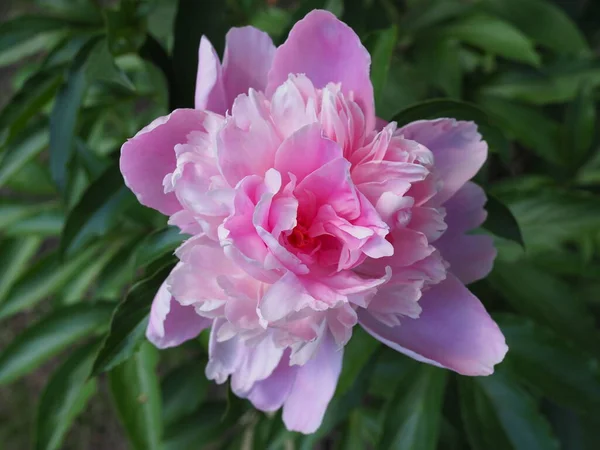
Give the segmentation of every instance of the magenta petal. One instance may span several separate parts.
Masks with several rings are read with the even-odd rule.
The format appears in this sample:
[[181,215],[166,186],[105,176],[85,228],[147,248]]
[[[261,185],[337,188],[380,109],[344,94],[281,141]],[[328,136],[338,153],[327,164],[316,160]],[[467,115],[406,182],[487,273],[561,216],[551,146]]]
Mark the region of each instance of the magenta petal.
[[267,77],[275,52],[275,48],[268,34],[253,27],[247,26],[239,28],[233,28],[226,34],[226,45],[223,62],[223,80],[227,105],[227,109],[230,109],[233,102],[239,94],[246,93],[252,88],[258,91],[265,91],[267,83]]
[[166,283],[163,283],[156,295],[151,307],[150,318],[146,333],[147,339],[157,347],[162,349],[179,345],[187,340],[195,338],[201,331],[207,328],[212,324],[212,320],[199,316],[195,311],[193,307],[187,306],[183,306],[174,299],[168,291]]
[[120,168],[127,186],[131,189],[142,204],[155,209],[166,215],[170,215],[182,209],[174,193],[164,193],[163,179],[176,168],[176,157],[174,147],[178,144],[186,143],[188,134],[195,130],[203,130],[204,112],[191,109],[179,109],[166,116],[158,118],[126,142],[121,149]]
[[271,97],[279,85],[285,82],[290,74],[305,74],[317,88],[323,88],[329,83],[341,83],[342,92],[346,94],[353,93],[355,100],[363,110],[367,123],[367,130],[372,130],[375,124],[373,88],[370,80],[369,71],[371,60],[368,52],[361,43],[360,39],[353,30],[329,12],[315,9],[294,25],[286,42],[276,50],[272,67],[268,75],[267,96]]
[[315,123],[303,127],[286,139],[281,145],[277,151],[275,158],[275,167],[284,177],[290,173],[294,174],[298,182],[302,181],[305,177],[332,160],[342,157],[342,150],[338,144],[333,141],[322,136],[321,128],[319,124]]
[[468,182],[460,189],[443,205],[445,209],[446,213],[444,220],[447,225],[446,233],[442,237],[450,235],[457,235],[474,229],[480,226],[485,220],[487,216],[484,206],[487,200],[485,193],[481,187],[472,182]]
[[248,398],[257,409],[268,412],[272,412],[278,410],[284,403],[288,397],[294,383],[299,366],[289,366],[289,354],[285,353],[281,359],[277,367],[269,377],[254,384],[252,389],[248,396]]
[[384,325],[365,310],[359,311],[359,322],[367,332],[390,347],[420,361],[447,368],[464,375],[474,376],[491,374],[495,365],[502,361],[508,349],[501,331],[488,314],[479,300],[454,276],[448,275],[447,279],[425,292],[419,303],[423,311],[418,319],[404,319],[400,326],[391,327]]
[[321,424],[328,405],[333,396],[342,367],[343,351],[338,349],[329,333],[324,336],[319,349],[312,359],[298,369],[295,381],[289,396],[283,406],[283,420],[287,428],[292,431],[297,431],[307,434],[315,432]]
[[433,199],[437,207],[449,199],[469,180],[477,173],[486,160],[488,147],[486,142],[481,140],[481,136],[477,131],[477,125],[472,122],[457,121],[453,119],[438,119],[430,121],[426,120],[413,122],[398,130],[406,139],[413,140],[427,147],[434,154],[435,162],[435,171],[441,178],[443,182],[442,190]]
[[230,105],[226,101],[225,92],[223,82],[221,63],[215,49],[206,37],[202,35],[199,48],[199,61],[197,75],[195,97],[195,108],[201,110],[207,110],[224,115]]
[[441,253],[444,259],[450,264],[449,271],[457,277],[463,284],[468,284],[483,278],[487,276],[492,269],[497,252],[494,246],[493,237],[486,235],[468,235],[464,234],[456,236],[444,236],[435,242],[435,246]]

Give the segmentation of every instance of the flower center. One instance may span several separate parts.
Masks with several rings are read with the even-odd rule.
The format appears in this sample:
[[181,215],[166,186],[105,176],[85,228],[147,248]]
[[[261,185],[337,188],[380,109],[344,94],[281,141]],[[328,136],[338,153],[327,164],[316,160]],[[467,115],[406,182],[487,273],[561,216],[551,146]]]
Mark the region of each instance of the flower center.
[[296,248],[301,249],[313,246],[315,242],[314,238],[308,234],[308,230],[304,225],[298,224],[291,232],[288,237],[288,241],[292,246]]

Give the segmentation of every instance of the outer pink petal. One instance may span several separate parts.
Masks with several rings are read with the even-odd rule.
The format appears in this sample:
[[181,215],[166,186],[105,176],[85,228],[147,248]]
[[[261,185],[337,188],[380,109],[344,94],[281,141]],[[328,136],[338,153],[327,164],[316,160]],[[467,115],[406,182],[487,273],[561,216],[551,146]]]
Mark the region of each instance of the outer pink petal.
[[433,199],[436,205],[440,205],[450,198],[469,180],[477,173],[487,158],[488,147],[486,142],[481,140],[481,136],[477,131],[477,125],[472,122],[457,121],[453,119],[438,119],[430,121],[417,121],[407,125],[399,130],[406,138],[416,141],[425,146],[434,153],[436,172],[443,182],[442,190]]
[[195,338],[201,331],[211,326],[212,320],[201,317],[195,311],[193,307],[180,305],[171,295],[168,290],[166,283],[163,283],[156,295],[151,307],[150,318],[146,333],[147,339],[157,347],[162,349],[179,345],[187,340]]
[[225,89],[225,96],[228,110],[238,94],[247,93],[251,87],[258,91],[265,91],[267,83],[267,76],[276,50],[271,39],[268,34],[250,26],[239,28],[232,28],[226,35],[226,45],[223,62],[223,81]]
[[485,193],[482,188],[472,182],[467,182],[458,192],[443,205],[446,211],[446,215],[444,219],[447,225],[446,233],[442,237],[449,235],[457,235],[474,229],[480,226],[485,220],[487,216],[484,206],[487,200]]
[[381,323],[365,310],[359,312],[359,322],[369,333],[382,342],[399,351],[420,361],[447,368],[464,375],[488,375],[492,373],[494,365],[502,361],[508,349],[501,331],[477,298],[467,290],[459,280],[450,274],[446,280],[426,291],[419,303],[423,311],[418,319],[404,319],[400,326],[389,327]]
[[166,215],[170,215],[182,209],[174,193],[164,194],[163,180],[167,174],[172,173],[176,166],[176,157],[174,147],[178,144],[186,143],[188,134],[195,130],[203,130],[203,124],[206,113],[191,109],[179,109],[166,116],[158,118],[126,142],[121,149],[120,168],[127,186],[134,192],[140,203],[157,210]]
[[199,48],[199,62],[197,74],[195,96],[195,108],[199,110],[207,110],[224,115],[226,111],[231,105],[226,99],[222,73],[221,63],[215,49],[206,37],[202,35]]
[[443,236],[434,244],[441,253],[444,259],[450,264],[449,271],[455,275],[463,283],[468,284],[483,278],[487,276],[492,269],[494,260],[497,254],[492,237],[487,235],[468,235],[465,234],[456,236]]
[[361,43],[359,38],[353,30],[329,12],[315,9],[294,25],[285,43],[276,50],[272,67],[268,75],[267,96],[271,96],[279,86],[287,80],[289,74],[305,73],[317,88],[323,88],[329,83],[341,83],[342,92],[346,94],[353,92],[354,98],[363,110],[367,123],[367,131],[372,130],[375,124],[373,88],[370,81],[369,72],[371,60],[368,52]]
[[275,158],[275,168],[285,177],[289,173],[295,174],[297,182],[302,181],[305,177],[332,160],[342,157],[342,150],[338,144],[322,136],[320,125],[317,122],[303,127],[285,140],[278,149]]
[[296,378],[296,374],[299,368],[298,366],[290,366],[289,356],[286,352],[273,372],[269,377],[256,383],[247,397],[253,404],[257,408],[263,411],[270,412],[276,411],[282,406],[289,395]]
[[319,350],[312,359],[298,369],[295,381],[290,394],[284,404],[283,411],[283,420],[287,428],[292,431],[297,431],[308,434],[313,433],[318,429],[322,422],[327,407],[333,396],[342,367],[343,351],[338,350],[333,338],[328,333],[322,340]]

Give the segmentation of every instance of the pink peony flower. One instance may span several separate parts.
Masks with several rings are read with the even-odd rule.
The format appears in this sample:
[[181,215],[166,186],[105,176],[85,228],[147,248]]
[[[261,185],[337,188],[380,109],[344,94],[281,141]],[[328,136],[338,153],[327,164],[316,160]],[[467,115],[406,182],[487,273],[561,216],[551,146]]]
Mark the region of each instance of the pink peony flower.
[[394,122],[377,128],[372,87],[369,77],[370,56],[355,33],[327,11],[313,11],[295,25],[285,43],[276,49],[267,34],[249,26],[230,30],[222,65],[206,37],[200,43],[195,109],[180,109],[151,123],[122,147],[121,168],[125,181],[142,203],[170,216],[169,222],[191,236],[176,252],[180,261],[154,299],[147,336],[159,348],[177,345],[211,326],[208,377],[221,384],[230,378],[233,391],[265,412],[283,408],[284,423],[291,430],[312,433],[319,427],[341,371],[343,350],[357,324],[389,346],[416,359],[467,375],[488,375],[508,351],[502,334],[480,302],[464,285],[487,275],[496,255],[490,236],[467,234],[486,219],[484,191],[470,181],[487,158],[487,147],[473,123],[446,119],[415,122],[399,129]]

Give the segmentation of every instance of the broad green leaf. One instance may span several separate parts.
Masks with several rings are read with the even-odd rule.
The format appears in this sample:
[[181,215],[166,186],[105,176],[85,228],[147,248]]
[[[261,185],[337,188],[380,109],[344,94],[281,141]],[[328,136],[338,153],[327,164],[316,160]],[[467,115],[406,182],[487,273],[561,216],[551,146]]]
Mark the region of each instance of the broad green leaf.
[[82,301],[92,285],[104,268],[117,253],[125,245],[125,239],[121,238],[115,238],[103,249],[102,253],[85,267],[61,290],[59,299],[61,304],[67,305]]
[[547,1],[541,0],[485,0],[484,5],[494,13],[499,15],[516,26],[525,34],[541,45],[562,53],[586,53],[590,51],[584,36],[577,26],[562,9]]
[[88,187],[77,204],[68,215],[61,238],[61,251],[65,254],[70,254],[94,239],[107,233],[121,219],[123,214],[131,205],[135,204],[135,197],[122,182],[122,176],[117,166],[113,165],[106,170],[103,174]]
[[19,203],[14,201],[0,201],[0,231],[4,232],[8,228],[26,219],[45,212],[56,210],[56,203],[52,202],[32,204]]
[[343,395],[351,388],[362,370],[379,346],[379,342],[359,327],[355,327],[353,330],[352,338],[344,348],[344,357],[342,369],[336,390],[336,395]]
[[268,33],[274,40],[278,40],[289,27],[289,25],[291,18],[291,13],[284,9],[275,7],[271,7],[259,11],[251,16],[250,23],[251,25],[259,29]]
[[62,20],[47,16],[23,15],[0,23],[0,67],[11,64],[47,48],[58,36],[63,34],[64,27],[70,25]]
[[145,40],[146,28],[146,21],[144,20],[149,8],[146,2],[135,0],[125,0],[120,2],[119,9],[105,9],[103,10],[110,52],[116,55],[136,52],[141,47]]
[[596,349],[600,343],[599,336],[594,323],[593,316],[581,299],[576,297],[571,286],[546,272],[524,261],[508,263],[498,261],[488,280],[515,310],[551,328],[565,338],[569,338],[588,348]]
[[70,345],[106,327],[114,305],[98,303],[99,304],[84,304],[71,306],[58,309],[46,316],[14,339],[0,354],[0,384],[6,384],[31,371]]
[[158,351],[146,342],[130,359],[112,370],[108,375],[109,385],[116,410],[132,448],[136,450],[154,450],[161,449],[162,424],[161,417],[161,404],[159,382],[156,372],[156,367],[158,360]]
[[171,226],[157,231],[151,234],[141,242],[134,255],[135,263],[136,268],[146,267],[155,262],[164,256],[174,253],[175,249],[185,240],[187,236],[181,233],[177,227]]
[[593,88],[588,83],[584,83],[580,88],[575,98],[568,106],[565,119],[564,132],[564,136],[562,144],[562,154],[564,163],[568,166],[577,169],[583,163],[591,148],[597,123],[597,118]]
[[410,374],[408,378],[404,378],[405,382],[401,383],[390,404],[383,426],[382,434],[377,448],[383,449],[430,450],[436,450],[440,425],[442,403],[447,373],[441,369],[421,364],[417,371]]
[[51,209],[43,211],[36,215],[30,216],[23,219],[18,222],[6,226],[4,233],[8,236],[16,236],[14,237],[25,236],[56,237],[59,236],[64,225],[64,213],[57,209]]
[[132,356],[142,341],[148,323],[151,304],[159,288],[170,272],[171,266],[159,270],[148,278],[134,285],[121,303],[117,306],[112,317],[109,331],[94,363],[93,374],[95,375],[113,368]]
[[458,41],[450,39],[432,39],[419,41],[415,50],[415,55],[418,67],[423,77],[429,81],[432,85],[441,90],[447,95],[452,98],[457,99],[461,98],[462,86],[462,71],[460,53],[460,46]]
[[86,249],[61,265],[55,252],[51,253],[39,261],[28,271],[21,276],[7,294],[5,299],[0,305],[0,319],[6,318],[19,312],[30,308],[45,298],[56,293],[83,268],[90,264],[98,254],[101,245],[97,244]]
[[428,90],[428,85],[418,70],[409,61],[394,58],[391,63],[387,80],[377,110],[377,116],[387,120],[392,120],[393,117],[405,108],[418,102],[426,98]]
[[546,419],[539,411],[534,399],[511,377],[503,371],[497,371],[492,377],[459,378],[460,388],[461,412],[471,446],[476,450],[504,450],[508,449],[521,450],[547,450],[558,449],[558,444]]
[[540,57],[536,52],[532,42],[517,29],[508,23],[494,16],[482,14],[468,16],[442,28],[439,32],[444,36],[453,38],[486,51],[506,58],[536,66],[540,66]]
[[52,177],[60,192],[66,195],[68,167],[74,149],[77,120],[87,84],[85,74],[87,60],[96,43],[96,39],[90,39],[77,54],[71,67],[66,81],[61,88],[56,98],[50,117],[50,157],[49,161]]
[[558,62],[540,71],[532,72],[502,72],[482,88],[483,94],[521,101],[527,103],[538,105],[544,105],[569,101],[575,97],[582,83],[587,82],[593,87],[600,86],[600,62],[593,60],[577,60],[579,61]]
[[0,144],[7,143],[24,130],[31,120],[54,96],[63,79],[62,73],[40,71],[28,78],[20,89],[15,93],[7,104],[0,113]]
[[431,2],[423,2],[419,5],[411,5],[403,19],[401,30],[405,29],[410,32],[414,32],[421,31],[426,32],[428,28],[437,27],[446,22],[455,18],[467,15],[474,6],[457,0],[435,0]]
[[53,17],[59,18],[77,23],[92,25],[101,25],[102,23],[99,6],[94,2],[87,0],[34,0],[36,5]]
[[562,337],[554,333],[550,330],[522,317],[503,314],[496,317],[497,321],[505,335],[509,349],[506,362],[511,371],[535,390],[539,391],[549,398],[560,404],[572,407],[583,412],[590,412],[597,411],[600,406],[600,376],[597,359],[593,359],[578,348],[570,344]]
[[35,236],[2,240],[0,243],[0,304],[4,301],[6,295],[16,281],[26,269],[30,263],[31,258],[36,254],[42,242],[40,238]]
[[398,38],[398,30],[395,25],[387,29],[379,31],[370,36],[367,42],[367,46],[370,52],[372,60],[371,79],[373,86],[376,106],[380,103],[384,88],[387,82],[391,62]]
[[135,88],[128,76],[116,65],[114,58],[109,50],[107,41],[103,39],[98,42],[91,51],[86,66],[86,77],[89,82],[98,81],[113,83],[126,89],[134,92]]
[[600,225],[600,206],[595,196],[580,191],[546,188],[546,189],[522,194],[513,199],[505,199],[506,203],[516,219],[521,229],[526,247],[531,252],[558,247],[561,243],[578,239],[582,234],[596,230]]
[[517,242],[523,247],[525,246],[521,231],[515,218],[508,207],[493,195],[487,193],[487,201],[485,205],[485,208],[487,212],[487,217],[482,227],[499,237]]
[[20,142],[16,142],[9,144],[0,161],[0,187],[4,186],[7,182],[29,162],[43,151],[47,147],[49,140],[47,129],[38,129],[36,130],[30,130]]
[[496,120],[505,132],[530,149],[546,161],[556,164],[560,164],[559,145],[560,130],[559,124],[544,115],[534,107],[513,102],[502,99],[485,96],[478,101]]
[[[49,171],[46,165],[36,160],[32,160],[26,164],[6,182],[6,186],[14,192],[44,196],[52,195],[56,192],[50,176]],[[36,183],[31,183],[32,178],[36,180]]]
[[205,377],[205,361],[198,361],[184,364],[178,367],[166,375],[161,385],[163,407],[162,412],[163,421],[166,427],[175,424],[180,420],[196,411],[203,402],[212,383]]
[[105,266],[98,278],[95,292],[98,298],[119,299],[127,286],[130,286],[135,276],[134,263],[135,250],[140,240],[140,236],[125,245]]
[[467,102],[445,99],[434,99],[421,102],[411,106],[403,110],[394,116],[392,120],[396,121],[399,127],[403,126],[417,120],[421,120],[441,118],[453,118],[459,120],[473,121],[478,125],[478,130],[493,150],[497,152],[505,159],[509,159],[507,143],[503,135],[501,130],[497,128],[492,118],[482,109],[476,105]]
[[62,447],[62,443],[68,431],[76,418],[84,409],[92,395],[96,392],[96,379],[88,379],[97,347],[99,342],[95,341],[76,350],[54,373],[48,382],[40,398],[35,429],[35,442],[34,449],[39,450],[57,450]]
[[221,419],[226,409],[226,405],[224,401],[218,402],[207,402],[202,405],[198,411],[175,424],[165,429],[164,443],[163,450],[185,450],[183,449],[205,448],[210,444],[224,438],[227,432],[231,432],[233,424],[229,421],[222,421]]

